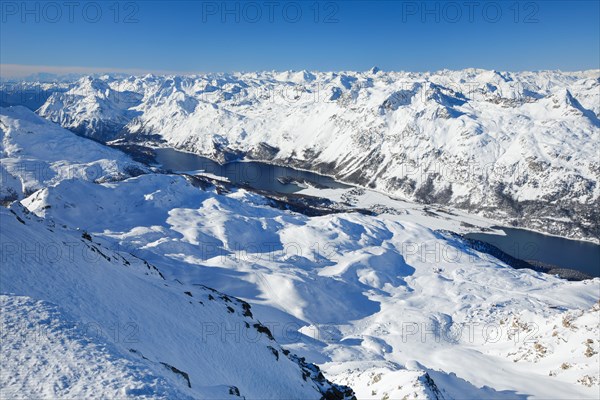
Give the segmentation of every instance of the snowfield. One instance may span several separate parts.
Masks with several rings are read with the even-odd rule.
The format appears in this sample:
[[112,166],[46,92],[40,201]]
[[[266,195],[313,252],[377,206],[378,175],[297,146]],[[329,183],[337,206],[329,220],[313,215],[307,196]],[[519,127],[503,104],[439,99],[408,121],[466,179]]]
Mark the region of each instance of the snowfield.
[[2,315],[2,377],[0,388],[3,398],[79,398],[84,397],[141,398],[280,398],[319,399],[329,391],[333,398],[344,398],[339,390],[327,382],[313,366],[303,363],[282,349],[274,340],[266,327],[255,319],[248,304],[204,286],[192,286],[165,279],[155,267],[129,253],[110,250],[89,236],[37,218],[16,205],[9,209],[0,209],[3,266],[0,272]]
[[0,304],[2,308],[2,361],[1,366],[3,398],[75,398],[80,397],[125,398],[129,397],[150,398],[192,398],[178,389],[177,385],[158,375],[137,359],[135,355],[119,353],[110,343],[91,339],[87,330],[92,330],[96,326],[90,325],[78,330],[77,323],[64,315],[59,308],[46,302],[22,296],[0,295]]
[[0,201],[7,202],[23,198],[39,189],[65,179],[80,179],[99,182],[114,180],[137,175],[149,171],[146,167],[133,161],[128,157],[103,145],[79,138],[71,133],[36,116],[23,107],[0,108],[0,134],[1,148],[0,171],[2,175],[2,186],[0,190]]
[[599,235],[600,179],[600,72],[596,70],[568,73],[549,71],[515,73],[472,69],[429,73],[387,72],[375,69],[365,72],[271,72],[203,75],[199,76],[86,77],[74,83],[66,90],[62,82],[37,111],[40,115],[76,132],[103,141],[119,139],[183,149],[221,161],[240,158],[264,160],[273,163],[291,165],[335,176],[342,180],[421,203],[449,205],[507,223],[563,236],[597,241]]
[[[333,379],[352,386],[361,397],[378,398],[387,394],[392,398],[410,397],[425,371],[441,371],[442,378],[433,379],[444,396],[461,398],[470,393],[473,398],[503,397],[512,398],[519,394],[543,398],[567,398],[574,393],[586,398],[597,392],[598,340],[597,310],[589,311],[599,298],[599,279],[572,283],[528,270],[515,270],[467,247],[464,243],[420,225],[391,218],[380,219],[353,213],[310,218],[269,208],[259,197],[241,190],[226,196],[200,191],[180,176],[145,175],[109,185],[67,181],[38,192],[23,202],[34,213],[115,241],[117,246],[161,266],[166,277],[191,286],[204,283],[251,302],[259,318],[272,328],[274,336],[294,352],[320,363]],[[544,331],[559,325],[568,313],[592,313],[576,331],[564,330],[561,340]],[[576,373],[548,375],[560,369],[563,363],[576,366]],[[373,383],[374,376],[387,372],[398,377]],[[75,196],[82,201],[64,208],[66,198]],[[586,357],[588,338],[594,353]],[[558,345],[576,335],[564,349]],[[559,354],[539,350],[556,347]],[[592,379],[592,387],[577,382]],[[533,353],[531,357],[512,356],[520,353]],[[415,397],[425,396],[425,389]]]
[[[0,303],[2,307],[0,397],[90,397],[298,399],[340,398],[377,399],[597,398],[600,387],[600,278],[573,282],[529,270],[516,270],[447,231],[460,225],[461,215],[445,220],[426,216],[415,206],[402,212],[367,215],[353,211],[312,217],[276,207],[260,194],[183,175],[158,173],[120,153],[54,125],[22,107],[1,110],[3,185],[10,183],[15,201],[0,209],[1,231]],[[191,115],[203,109],[221,115],[224,122],[248,118],[177,93],[209,78],[166,78],[149,76],[122,81],[79,81],[103,92],[108,104],[82,106],[74,86],[72,106],[84,114],[92,111],[120,126],[122,109],[111,106],[111,91],[127,82],[126,108],[182,107]],[[598,130],[577,115],[563,118],[590,148],[581,152],[580,163],[551,161],[548,171],[564,179],[589,172],[591,153],[597,144],[584,141]],[[305,84],[329,75],[268,73],[252,79]],[[557,82],[586,88],[597,84],[591,72],[574,75],[547,73]],[[55,93],[44,107],[55,103],[63,125],[72,120],[70,104]],[[54,171],[48,179],[21,170],[27,162]],[[598,199],[596,185],[573,200],[585,206]],[[354,75],[377,86],[391,74],[367,73]],[[353,91],[352,80],[337,75],[342,98]],[[583,89],[578,102],[590,109],[596,95]],[[356,147],[339,135],[331,135],[340,151]],[[165,128],[167,143],[177,146],[177,130]],[[292,139],[297,121],[281,119]],[[368,88],[357,89],[356,97],[380,96]],[[238,149],[247,149],[255,135],[236,141]],[[96,165],[102,166],[93,179],[81,172]],[[231,77],[215,83],[214,93],[229,85]],[[152,105],[141,95],[152,88],[156,91]],[[545,108],[544,97],[526,104]],[[87,118],[85,130],[102,125]],[[160,89],[172,88],[172,96],[159,96]],[[78,173],[59,174],[63,164]],[[351,198],[357,191],[349,187],[341,196]],[[197,152],[208,151],[197,136]],[[527,179],[513,189],[523,190],[531,182]],[[232,141],[223,135],[225,147],[233,149]],[[127,123],[144,120],[144,111]],[[280,153],[287,142],[279,138],[278,147]],[[64,152],[60,143],[68,144],[70,151]],[[213,122],[214,129],[229,129]],[[330,141],[322,131],[319,140]]]

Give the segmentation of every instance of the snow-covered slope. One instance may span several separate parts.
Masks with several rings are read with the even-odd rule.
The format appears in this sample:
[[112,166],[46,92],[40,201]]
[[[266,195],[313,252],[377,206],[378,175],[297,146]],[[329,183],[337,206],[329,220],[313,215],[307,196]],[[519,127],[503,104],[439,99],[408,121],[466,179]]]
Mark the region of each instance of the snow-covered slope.
[[[81,397],[95,389],[106,396],[225,398],[231,393],[252,398],[315,398],[344,389],[330,385],[310,362],[319,364],[328,379],[353,388],[359,398],[477,399],[486,398],[596,398],[598,392],[600,279],[570,282],[529,270],[516,270],[439,227],[437,218],[417,218],[415,213],[386,213],[376,216],[342,213],[312,217],[276,208],[264,197],[242,189],[205,187],[189,176],[148,173],[118,180],[93,180],[80,176],[41,182],[39,189],[20,202],[30,213],[14,202],[10,209],[0,209],[2,262],[0,281],[3,309],[3,370],[19,372],[0,376],[2,393]],[[47,159],[75,163],[87,152],[63,153],[59,146],[28,156],[37,163]],[[24,149],[35,148],[36,137],[45,135],[48,123],[34,124],[19,137]],[[2,116],[5,124],[20,126],[35,118],[23,111],[23,117]],[[51,330],[41,341],[32,343],[22,339],[40,327]],[[76,136],[83,149],[94,150],[98,144]],[[57,367],[50,372],[42,366],[55,359]],[[81,376],[83,386],[73,384],[74,376]],[[50,373],[47,386],[38,378]],[[101,384],[89,377],[96,370]],[[30,353],[29,365],[20,357]],[[99,361],[90,367],[91,357]]]
[[[117,92],[111,88],[109,76],[104,78],[108,80],[89,77],[84,77],[78,81],[76,85],[65,92],[58,92],[51,95],[40,110],[41,115],[53,115],[52,120],[59,123],[64,127],[95,139],[105,140],[118,133],[138,113],[130,108],[137,106],[140,102],[142,95],[134,92],[123,91]],[[85,116],[84,121],[79,117]]]
[[175,384],[161,375],[166,375],[165,371],[158,375],[137,358],[134,353],[125,354],[108,341],[93,336],[97,327],[93,325],[78,326],[77,321],[65,315],[60,308],[50,303],[23,296],[0,295],[1,321],[2,358],[0,360],[0,392],[4,398],[18,399],[37,398],[125,398],[129,397],[150,398],[192,398]]
[[600,235],[600,196],[598,155],[600,151],[600,73],[596,71],[569,73],[547,71],[514,73],[472,70],[411,73],[374,71],[329,73],[275,72],[194,76],[149,76],[124,78],[84,78],[73,84],[69,92],[53,94],[39,110],[39,114],[75,131],[103,140],[125,137],[133,141],[152,141],[206,155],[220,160],[243,157],[288,164],[325,173],[387,193],[426,203],[448,204],[505,222],[570,237],[593,239]]
[[33,216],[17,204],[8,209],[0,207],[2,262],[0,273],[0,300],[2,307],[2,347],[0,387],[1,398],[83,398],[87,397],[120,398],[267,398],[343,398],[342,387],[331,386],[316,368],[284,350],[274,341],[269,330],[256,319],[247,303],[200,285],[191,286],[165,279],[155,267],[127,252],[108,249],[105,241]]
[[0,168],[1,178],[0,201],[4,203],[22,198],[41,188],[66,179],[80,179],[99,182],[116,180],[137,175],[149,171],[146,167],[132,160],[121,152],[109,148],[101,144],[79,137],[55,124],[43,119],[24,107],[0,108]]
[[53,82],[27,81],[3,81],[0,85],[0,107],[19,106],[24,106],[30,110],[34,111],[43,105],[50,96],[54,93],[67,91],[76,79],[65,79],[63,84],[55,80]]
[[[201,191],[183,177],[170,175],[144,175],[119,182],[99,184],[82,181],[65,181],[31,195],[23,203],[37,215],[91,232],[160,266],[166,278],[192,286],[202,282],[252,303],[255,316],[272,329],[274,336],[289,349],[319,363],[335,381],[350,385],[361,398],[437,397],[460,398],[513,398],[523,395],[545,398],[593,397],[597,390],[598,311],[588,311],[600,297],[600,279],[573,283],[529,270],[514,270],[498,260],[474,250],[454,236],[390,215],[374,217],[356,213],[308,217],[270,207],[263,197],[239,189],[225,196],[212,189]],[[567,345],[548,332],[571,313],[590,313],[576,331],[558,330]],[[515,338],[513,320],[517,319],[528,329]],[[564,362],[574,367],[568,374],[554,374]],[[553,349],[536,357],[536,350]],[[587,355],[587,338],[593,351]]]

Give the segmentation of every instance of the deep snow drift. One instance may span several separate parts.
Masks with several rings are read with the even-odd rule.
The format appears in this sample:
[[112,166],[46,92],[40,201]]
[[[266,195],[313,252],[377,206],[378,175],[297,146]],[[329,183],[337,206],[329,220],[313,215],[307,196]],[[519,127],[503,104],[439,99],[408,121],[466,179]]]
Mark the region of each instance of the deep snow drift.
[[[22,200],[30,215],[16,203],[2,212],[2,261],[0,292],[3,310],[3,358],[14,375],[2,375],[1,393],[85,394],[96,388],[105,395],[181,397],[220,398],[237,389],[246,398],[317,398],[332,388],[315,369],[293,355],[320,365],[327,379],[352,388],[359,398],[596,398],[600,384],[598,373],[600,279],[570,282],[529,270],[515,270],[444,231],[449,225],[410,214],[383,213],[377,216],[343,213],[312,217],[272,207],[265,197],[238,188],[225,192],[215,187],[200,188],[190,177],[148,172],[137,176],[95,181],[81,176],[42,182],[39,189]],[[10,154],[13,164],[20,159],[41,162],[46,158],[77,163],[66,155],[30,154],[27,149],[51,124],[24,110],[2,110],[3,157],[18,141],[24,150]],[[73,136],[82,155],[99,144]],[[39,342],[23,341],[39,327],[50,330]],[[100,378],[114,375],[116,380],[102,384],[89,378],[95,370]],[[131,323],[139,328],[135,343],[127,343]],[[23,353],[29,354],[32,373],[21,367]],[[89,326],[100,328],[104,335],[90,337]],[[40,386],[39,374],[47,374],[50,385]],[[136,165],[120,153],[107,149],[126,163]],[[12,175],[22,183],[30,182],[29,175]],[[80,376],[84,385],[76,386],[73,376]],[[117,326],[120,340],[110,340]],[[252,305],[250,317],[243,300]],[[57,127],[56,135],[70,134]],[[58,365],[50,372],[44,365]],[[94,156],[81,164],[96,162]]]

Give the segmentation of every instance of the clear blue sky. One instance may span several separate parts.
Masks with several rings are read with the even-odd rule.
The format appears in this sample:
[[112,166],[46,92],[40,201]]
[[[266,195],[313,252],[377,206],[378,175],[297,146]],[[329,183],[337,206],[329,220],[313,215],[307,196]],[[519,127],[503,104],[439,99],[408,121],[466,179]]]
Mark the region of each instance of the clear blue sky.
[[304,69],[315,70],[364,70],[374,65],[386,70],[402,70],[417,71],[474,67],[503,70],[527,70],[550,69],[575,70],[600,68],[600,1],[475,1],[459,0],[455,2],[389,1],[376,2],[352,1],[314,1],[258,1],[254,2],[190,1],[165,3],[150,1],[124,2],[79,0],[79,6],[71,8],[63,2],[29,2],[24,8],[21,1],[1,1],[0,63],[35,65],[192,72]]

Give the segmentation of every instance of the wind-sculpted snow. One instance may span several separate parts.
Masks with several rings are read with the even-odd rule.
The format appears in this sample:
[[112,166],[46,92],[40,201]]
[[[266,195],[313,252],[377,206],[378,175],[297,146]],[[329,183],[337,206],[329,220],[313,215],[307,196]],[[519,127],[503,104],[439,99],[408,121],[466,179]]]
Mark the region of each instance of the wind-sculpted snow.
[[[173,383],[153,371],[132,353],[127,354],[116,349],[113,344],[94,336],[98,333],[95,325],[80,326],[68,317],[55,305],[27,297],[1,294],[0,298],[2,327],[2,348],[0,388],[3,398],[117,398],[168,399],[172,398],[193,399]],[[128,334],[135,332],[132,324]],[[222,394],[228,393],[223,387]]]
[[2,349],[0,383],[1,398],[72,398],[95,397],[126,398],[216,398],[279,399],[283,398],[316,399],[324,397],[335,399],[351,398],[350,389],[331,384],[323,377],[318,368],[299,359],[279,346],[269,331],[253,314],[247,303],[201,285],[192,286],[165,279],[156,267],[126,251],[111,249],[105,239],[74,231],[30,214],[18,204],[0,209],[2,261],[0,272],[0,300],[2,307]]
[[[239,189],[223,196],[214,189],[200,190],[182,176],[149,174],[113,183],[96,184],[83,181],[64,181],[31,195],[23,203],[37,215],[85,230],[160,266],[165,278],[191,286],[205,284],[253,303],[253,312],[288,349],[320,364],[337,382],[350,385],[360,398],[402,397],[433,398],[515,398],[521,395],[545,398],[593,397],[597,390],[597,337],[600,327],[589,318],[575,338],[542,363],[534,357],[514,356],[553,346],[554,336],[541,333],[568,315],[587,312],[599,298],[599,279],[572,283],[530,270],[514,270],[495,258],[476,251],[458,237],[435,231],[416,223],[403,221],[403,215],[368,216],[355,213],[310,217],[273,208],[260,196]],[[556,374],[563,362],[575,367],[567,374]],[[64,202],[71,197],[79,200],[65,209]],[[522,328],[513,327],[514,317],[518,315]],[[567,336],[574,335],[568,330],[560,331]]]
[[443,71],[433,73],[373,72],[310,73],[306,72],[219,74],[196,76],[153,76],[122,78],[85,78],[73,84],[70,91],[53,94],[39,110],[39,114],[77,132],[99,139],[109,140],[118,137],[176,147],[221,160],[243,157],[296,166],[333,175],[341,179],[424,203],[449,204],[506,222],[560,235],[594,240],[599,234],[600,165],[597,159],[600,151],[600,73],[596,71],[568,73],[546,71],[515,73],[479,70]]
[[[348,211],[311,217],[276,206],[265,196],[232,186],[198,185],[199,177],[152,172],[146,168],[140,176],[117,175],[116,179],[90,179],[79,173],[68,179],[38,180],[24,199],[0,210],[2,263],[0,281],[3,309],[3,369],[18,373],[1,376],[1,393],[83,397],[97,389],[102,396],[223,398],[241,396],[251,399],[278,398],[350,398],[350,389],[327,382],[350,386],[359,398],[499,399],[532,398],[596,398],[600,382],[598,374],[600,278],[571,282],[527,269],[514,269],[449,231],[468,219],[449,208],[429,210],[407,202],[393,200],[397,210],[372,216]],[[20,107],[3,110],[3,158],[54,165],[78,165],[77,172],[99,159],[137,165],[125,156],[45,122]],[[354,188],[330,189],[309,188],[310,193],[351,202],[365,202],[366,191]],[[450,108],[465,100],[460,95],[441,91],[433,96]],[[52,331],[39,342],[23,342],[33,327],[48,327]],[[160,77],[127,80],[127,91],[136,91],[144,80],[169,87]],[[278,79],[314,82],[320,76],[283,74]],[[10,173],[14,185],[33,181],[29,176]],[[29,353],[33,373],[27,374],[19,357]],[[73,149],[67,153],[52,142],[53,135]],[[336,77],[347,91],[357,80]],[[385,206],[385,195],[373,194],[371,200]],[[82,386],[75,385],[73,376],[81,376]],[[184,78],[173,83],[186,88]],[[98,380],[90,379],[91,371],[97,372]],[[586,108],[584,95],[577,101]],[[228,83],[224,77],[214,87]],[[15,331],[15,323],[27,326]]]

